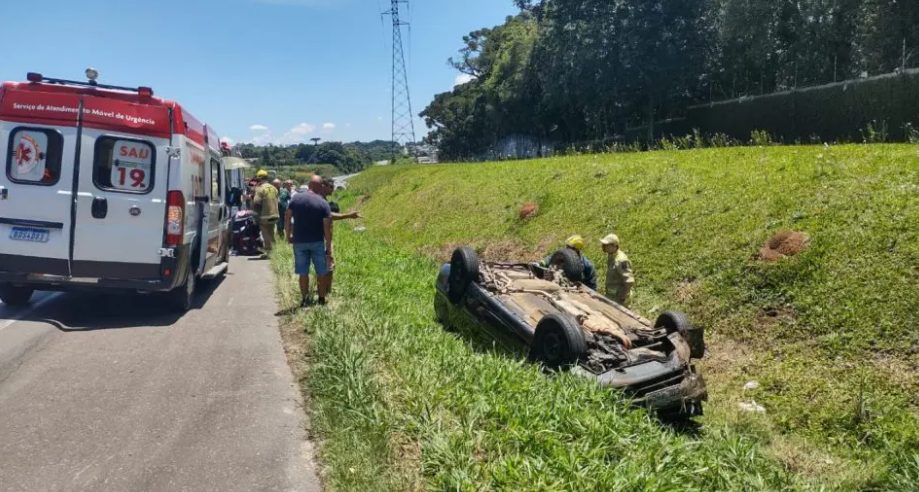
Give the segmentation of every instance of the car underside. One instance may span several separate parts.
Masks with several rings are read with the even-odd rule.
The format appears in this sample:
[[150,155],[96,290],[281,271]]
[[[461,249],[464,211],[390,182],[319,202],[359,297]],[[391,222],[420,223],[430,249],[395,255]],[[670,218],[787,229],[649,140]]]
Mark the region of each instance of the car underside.
[[461,320],[469,320],[499,337],[527,348],[528,358],[552,370],[567,368],[578,374],[594,378],[602,385],[621,390],[628,399],[662,414],[692,416],[702,414],[702,401],[707,399],[706,384],[691,362],[703,356],[705,350],[702,331],[693,327],[683,313],[666,311],[653,323],[570,278],[577,275],[571,268],[556,268],[524,263],[495,263],[481,264],[471,248],[458,248],[450,264],[442,266],[436,285],[435,308],[439,319],[446,324],[463,324]]

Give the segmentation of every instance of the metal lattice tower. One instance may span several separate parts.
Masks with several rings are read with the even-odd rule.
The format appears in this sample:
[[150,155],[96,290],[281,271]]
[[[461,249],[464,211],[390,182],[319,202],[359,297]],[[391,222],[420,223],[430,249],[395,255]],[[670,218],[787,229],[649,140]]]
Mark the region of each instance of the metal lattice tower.
[[392,19],[392,88],[391,92],[392,102],[392,123],[393,161],[402,145],[415,144],[414,117],[412,110],[408,80],[402,38],[402,28],[410,24],[401,20],[399,10],[399,3],[408,4],[408,0],[391,0],[391,9],[388,13]]

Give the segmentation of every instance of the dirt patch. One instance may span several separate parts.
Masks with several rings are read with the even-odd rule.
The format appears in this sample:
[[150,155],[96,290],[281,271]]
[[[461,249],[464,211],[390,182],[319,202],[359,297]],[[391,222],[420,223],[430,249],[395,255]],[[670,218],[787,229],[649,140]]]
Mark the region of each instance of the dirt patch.
[[779,306],[777,307],[767,307],[762,309],[757,315],[755,322],[756,328],[769,328],[778,325],[789,325],[794,324],[797,320],[797,314],[792,306]]
[[681,304],[689,304],[695,300],[701,288],[701,283],[696,279],[692,279],[686,278],[677,285],[674,298]]
[[538,204],[534,202],[527,202],[522,205],[519,211],[519,218],[522,222],[530,219],[534,217],[538,214],[539,210]]
[[810,240],[810,236],[806,233],[795,231],[781,231],[768,240],[760,250],[758,258],[764,261],[774,262],[786,257],[794,256],[806,250],[809,246]]
[[743,373],[752,359],[748,352],[751,348],[750,344],[743,343],[732,339],[728,337],[718,336],[707,337],[706,343],[707,353],[701,364],[706,372],[714,374],[727,375],[732,373],[737,374]]
[[467,244],[458,242],[451,242],[439,246],[435,245],[425,245],[419,248],[419,252],[423,255],[443,263],[447,263],[450,262],[454,249]]
[[496,240],[487,242],[483,247],[476,243],[451,242],[440,245],[426,245],[419,248],[419,252],[440,262],[449,262],[455,249],[461,246],[472,246],[479,255],[480,261],[486,262],[514,262],[535,261],[540,258],[539,248],[528,247],[519,241],[511,240]]
[[421,491],[425,490],[424,483],[419,474],[421,468],[422,458],[422,449],[420,443],[411,439],[403,433],[399,432],[393,432],[390,436],[389,442],[391,455],[393,456],[393,464],[397,471],[395,475],[400,477],[406,481],[400,485],[402,490],[411,491]]
[[534,259],[537,253],[520,242],[511,240],[490,241],[480,253],[481,260],[489,262],[520,262]]

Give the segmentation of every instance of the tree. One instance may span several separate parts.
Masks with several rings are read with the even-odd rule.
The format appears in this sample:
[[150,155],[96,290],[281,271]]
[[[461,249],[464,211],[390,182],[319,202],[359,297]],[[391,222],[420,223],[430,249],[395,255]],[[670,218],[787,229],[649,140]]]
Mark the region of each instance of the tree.
[[437,96],[421,114],[432,131],[426,141],[436,143],[445,159],[485,157],[505,139],[523,134],[561,147],[599,140],[622,139],[628,128],[645,127],[647,138],[656,138],[655,122],[684,114],[687,106],[698,102],[778,91],[850,78],[865,70],[871,73],[889,72],[905,64],[912,67],[919,59],[919,1],[885,0],[512,0],[521,11],[498,26],[476,30],[464,37],[458,56],[449,60],[451,65],[474,80]]
[[864,0],[860,13],[863,22],[858,26],[857,44],[859,66],[870,73],[881,73],[893,71],[902,65],[905,60],[907,66],[918,61],[919,52],[919,2],[914,1],[873,0]]

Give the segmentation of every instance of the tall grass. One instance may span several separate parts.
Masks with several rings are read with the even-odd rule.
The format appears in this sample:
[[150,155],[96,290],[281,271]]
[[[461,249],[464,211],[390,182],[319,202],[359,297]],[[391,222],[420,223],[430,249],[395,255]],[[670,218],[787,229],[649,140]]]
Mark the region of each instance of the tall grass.
[[[851,145],[834,147],[780,147],[713,149],[560,158],[537,161],[370,169],[352,182],[349,194],[360,203],[372,239],[403,251],[420,251],[431,257],[444,254],[453,244],[471,243],[487,256],[537,259],[575,232],[594,240],[613,230],[620,235],[638,273],[634,306],[648,315],[670,308],[683,309],[711,335],[711,355],[703,367],[713,393],[706,425],[746,429],[766,437],[767,450],[789,470],[825,481],[873,486],[917,475],[916,451],[919,447],[919,337],[914,325],[919,309],[919,157],[913,145]],[[757,250],[775,233],[785,229],[804,231],[812,237],[810,248],[798,256],[767,264],[756,259]],[[752,399],[765,406],[766,416],[752,421],[738,410],[737,402]],[[528,201],[539,205],[537,216],[522,221],[517,211]],[[595,260],[602,259],[598,244],[592,241],[586,253]],[[743,390],[744,382],[759,381],[758,390]],[[390,303],[400,303],[405,298],[394,290]]]
[[[339,256],[334,299],[329,306],[310,310],[298,316],[309,336],[311,369],[304,383],[312,403],[314,429],[322,439],[320,456],[329,488],[338,490],[800,490],[817,487],[789,472],[763,449],[764,436],[755,431],[713,422],[695,436],[668,429],[641,410],[626,408],[609,390],[570,374],[547,376],[523,361],[446,331],[433,320],[431,301],[436,262],[388,247],[372,237],[337,226],[336,250]],[[289,251],[281,251],[274,257],[284,307],[296,304]]]

